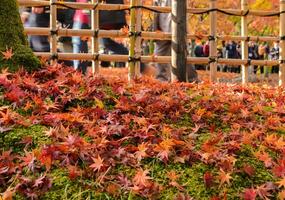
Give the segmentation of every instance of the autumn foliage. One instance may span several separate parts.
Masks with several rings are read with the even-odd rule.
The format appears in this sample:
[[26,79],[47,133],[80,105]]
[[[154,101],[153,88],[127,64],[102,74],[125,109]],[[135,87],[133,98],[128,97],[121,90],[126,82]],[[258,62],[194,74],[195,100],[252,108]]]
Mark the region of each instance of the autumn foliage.
[[58,199],[62,198],[99,199],[241,199],[249,200],[260,199],[285,199],[285,161],[284,152],[285,142],[284,138],[285,128],[285,95],[282,88],[259,87],[252,85],[245,87],[238,85],[216,84],[203,83],[199,84],[180,83],[166,84],[147,78],[138,79],[129,84],[125,79],[110,73],[96,77],[84,76],[70,68],[55,65],[45,67],[41,70],[30,74],[22,70],[12,75],[4,69],[0,75],[0,141],[1,145],[0,160],[0,190],[3,199]]

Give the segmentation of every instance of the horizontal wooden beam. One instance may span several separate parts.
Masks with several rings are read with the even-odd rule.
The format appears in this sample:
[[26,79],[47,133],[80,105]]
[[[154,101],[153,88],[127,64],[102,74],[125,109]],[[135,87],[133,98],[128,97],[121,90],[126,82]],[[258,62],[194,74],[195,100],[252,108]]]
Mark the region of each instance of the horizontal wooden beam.
[[[58,7],[64,8],[64,6],[69,7],[76,9],[93,10],[95,6],[97,10],[120,10],[129,9],[130,7],[129,5],[125,4],[107,4],[99,3],[98,5],[93,3],[84,3],[66,2],[56,1],[56,3],[63,5]],[[234,15],[243,15],[247,13],[249,15],[258,16],[262,16],[273,15],[279,12],[280,11],[268,11],[252,10],[246,11],[238,9],[218,9],[222,12],[223,12]],[[20,6],[28,7],[31,6],[50,6],[50,5],[49,1],[39,0],[18,0]],[[170,13],[171,11],[171,7],[148,6],[144,6],[146,9],[153,10],[160,12]],[[191,14],[198,14],[209,11],[208,10],[208,8],[187,8],[187,12]]]
[[[235,41],[245,41],[247,40],[252,41],[269,42],[280,41],[279,37],[261,36],[248,36],[250,37],[234,36],[227,35],[223,36],[217,36],[217,39],[226,41],[230,40]],[[94,31],[83,29],[85,30],[67,29],[63,29],[61,28],[57,30],[58,37],[59,36],[69,36],[67,37],[76,36],[87,36],[91,37],[94,35]],[[145,39],[166,40],[171,40],[171,33],[159,32],[146,32],[142,31],[141,37]],[[99,30],[98,33],[98,37],[122,38],[128,38],[128,34],[123,31],[119,30]],[[30,27],[25,27],[25,33],[28,35],[50,35],[50,29],[48,28]],[[194,35],[188,34],[187,37],[189,40],[194,39],[208,40],[209,36],[210,35]]]
[[[126,55],[111,55],[101,54],[98,56],[97,54],[83,53],[79,53],[75,54],[71,53],[58,53],[57,55],[59,60],[93,60],[96,58],[101,61],[109,61],[124,62],[128,62],[130,56]],[[170,63],[171,61],[171,56],[141,56],[141,62],[146,63],[154,62],[157,63]],[[235,65],[247,65],[249,62],[249,60],[235,59],[218,59],[217,62],[218,64]],[[257,65],[272,66],[279,65],[279,61],[277,60],[251,60],[250,63],[252,65]],[[188,57],[187,59],[187,63],[192,64],[208,64],[209,62],[209,58],[205,57]],[[46,58],[50,58],[52,54],[47,52],[35,52],[35,55],[41,57]]]

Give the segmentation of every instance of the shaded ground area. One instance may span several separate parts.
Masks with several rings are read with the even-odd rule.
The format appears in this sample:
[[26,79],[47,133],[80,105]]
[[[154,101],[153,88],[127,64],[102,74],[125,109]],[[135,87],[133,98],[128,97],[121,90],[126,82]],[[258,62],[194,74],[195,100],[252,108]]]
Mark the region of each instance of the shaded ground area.
[[246,86],[223,84],[212,85],[206,82],[200,84],[178,83],[172,84],[162,83],[146,77],[127,83],[126,69],[102,70],[102,75],[98,77],[87,76],[83,77],[72,69],[55,66],[45,68],[31,75],[22,71],[12,75],[3,70],[0,76],[0,192],[3,196],[18,199],[170,199],[284,199],[285,160],[284,156],[285,110],[285,95],[282,88],[273,88],[265,86],[250,85]]

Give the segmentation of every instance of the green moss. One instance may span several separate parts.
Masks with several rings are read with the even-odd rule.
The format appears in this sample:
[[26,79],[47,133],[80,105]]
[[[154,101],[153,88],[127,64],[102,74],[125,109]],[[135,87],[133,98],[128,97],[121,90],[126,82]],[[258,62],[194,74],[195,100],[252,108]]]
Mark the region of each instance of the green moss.
[[[193,128],[194,124],[192,121],[191,116],[190,114],[186,114],[184,115],[174,124],[173,125],[174,127],[179,128],[185,127],[189,129],[192,128]],[[173,122],[173,120],[172,122],[169,118],[167,122],[167,123],[172,124]]]
[[24,29],[20,17],[18,4],[16,0],[1,0],[0,9],[0,52],[5,52],[7,47],[8,49],[12,48],[13,54],[12,58],[8,60],[4,59],[2,53],[0,55],[0,68],[9,68],[10,71],[15,71],[19,69],[22,65],[27,71],[31,71],[36,69],[40,67],[40,62],[38,58],[34,55],[32,51],[28,46],[27,40],[24,34]]
[[83,189],[75,182],[71,180],[70,179],[68,176],[68,172],[65,171],[61,169],[56,169],[51,172],[52,183],[52,187],[50,191],[45,194],[42,198],[43,199],[55,200],[60,199],[71,199],[72,196],[78,194],[78,193],[82,193]]
[[32,148],[36,147],[40,145],[46,144],[51,142],[50,139],[43,133],[48,129],[44,126],[39,125],[35,125],[27,128],[25,127],[16,128],[11,131],[5,133],[4,137],[2,139],[2,145],[5,149],[9,149],[11,148],[14,152],[18,152],[22,151],[25,146],[25,145],[20,143],[23,138],[27,137],[31,137],[33,142],[32,143]]
[[185,188],[185,192],[195,199],[208,199],[214,195],[215,195],[219,192],[214,188],[206,188],[203,178],[205,172],[210,171],[214,174],[215,173],[215,169],[209,165],[206,165],[202,163],[198,163],[191,166],[184,164],[163,164],[161,161],[154,160],[146,164],[145,168],[150,169],[150,174],[154,181],[162,185],[164,189],[161,193],[159,199],[168,199],[170,200],[175,198],[180,192],[177,188],[169,186],[169,180],[167,175],[172,169],[176,174],[180,176],[177,182]]
[[[45,200],[59,200],[57,199],[66,200],[74,200],[101,199],[113,199],[112,197],[107,194],[106,193],[97,191],[97,189],[94,183],[90,179],[89,181],[80,177],[79,178],[75,180],[71,180],[68,176],[68,172],[66,170],[62,169],[57,169],[52,171],[50,175],[53,181],[52,184],[52,188],[40,199]],[[86,186],[88,181],[89,183],[90,187],[84,187],[85,184]],[[83,180],[84,184],[81,184]]]
[[[245,188],[251,188],[254,184],[255,186],[264,184],[267,182],[273,182],[277,181],[269,170],[265,167],[263,163],[257,159],[255,157],[253,154],[254,150],[253,148],[248,146],[244,146],[241,151],[237,154],[236,169],[241,171],[236,173],[232,174],[232,179],[230,187],[227,188],[227,192],[229,199],[240,199],[240,195]],[[242,171],[244,164],[247,164],[251,166],[255,169],[255,174],[251,177]]]
[[119,97],[119,96],[115,94],[112,88],[113,87],[108,86],[104,86],[102,89],[106,96],[103,101],[105,106],[106,110],[109,111],[113,110],[116,104],[115,100],[113,99],[118,99]]

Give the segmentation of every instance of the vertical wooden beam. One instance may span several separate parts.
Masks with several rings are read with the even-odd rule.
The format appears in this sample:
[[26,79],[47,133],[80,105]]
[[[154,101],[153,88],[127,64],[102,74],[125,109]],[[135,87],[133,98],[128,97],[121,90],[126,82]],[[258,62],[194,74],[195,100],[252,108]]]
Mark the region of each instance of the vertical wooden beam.
[[187,1],[185,0],[172,0],[172,34],[171,60],[171,80],[172,82],[176,80],[186,82],[186,75],[187,55],[187,28],[186,24],[187,18]]
[[[130,12],[130,26],[129,30],[130,34],[131,34],[129,39],[130,41],[129,58],[130,58],[129,63],[129,77],[128,75],[129,80],[130,80],[134,79],[136,74],[135,73],[135,61],[133,60],[135,56],[135,48],[136,38],[134,34],[136,30],[136,9],[131,9]],[[137,5],[137,0],[131,0],[130,3],[130,8]]]
[[[247,16],[242,16],[241,19],[241,36],[246,37],[248,37],[248,31]],[[249,79],[249,67],[250,66],[242,65],[242,84],[244,84],[248,83]],[[241,44],[242,55],[242,59],[248,60],[248,41],[242,41]],[[248,0],[241,0],[241,9],[243,12],[244,13],[248,11]]]
[[[285,13],[281,13],[280,16],[280,23],[279,21],[280,27],[280,39],[281,37],[280,44],[280,51],[279,53],[281,62],[279,66],[279,86],[285,86],[285,62],[284,64],[285,56],[285,42],[284,38],[285,34]],[[284,12],[285,10],[285,0],[280,0],[280,12]]]
[[[94,57],[94,58],[98,58],[99,57],[95,55],[99,55],[99,40],[98,36],[99,26],[99,12],[97,9],[93,10],[92,9],[91,16],[91,28],[94,34],[93,33],[92,41],[91,50]],[[92,71],[93,75],[99,73],[99,60],[97,59],[93,59],[92,62]],[[92,5],[93,3],[95,8],[96,7],[95,5],[99,3],[98,0],[92,0]]]
[[[57,8],[55,4],[56,0],[50,0],[50,29],[51,33],[50,44],[50,51],[52,55],[56,55],[57,51],[57,23],[56,25],[57,19]],[[57,61],[57,59],[53,58],[52,57],[51,64],[55,64]]]
[[[210,47],[210,51],[209,54],[210,58],[217,58],[217,45],[216,41],[217,29],[217,12],[215,11],[211,12],[210,13],[210,35],[212,38],[209,42]],[[217,62],[211,62],[210,65],[210,80],[211,82],[215,82],[217,79]],[[210,9],[215,9],[217,8],[217,4],[216,0],[210,0]]]
[[[136,14],[136,34],[141,33],[142,29],[142,9],[137,9]],[[142,54],[142,48],[141,44],[142,40],[140,35],[137,35],[136,37],[135,52],[135,56],[136,58],[140,58]],[[135,72],[134,72],[136,77],[138,77],[140,74],[140,68],[141,64],[140,62],[136,62],[135,65]],[[142,4],[142,0],[137,0],[137,6],[141,6]]]

